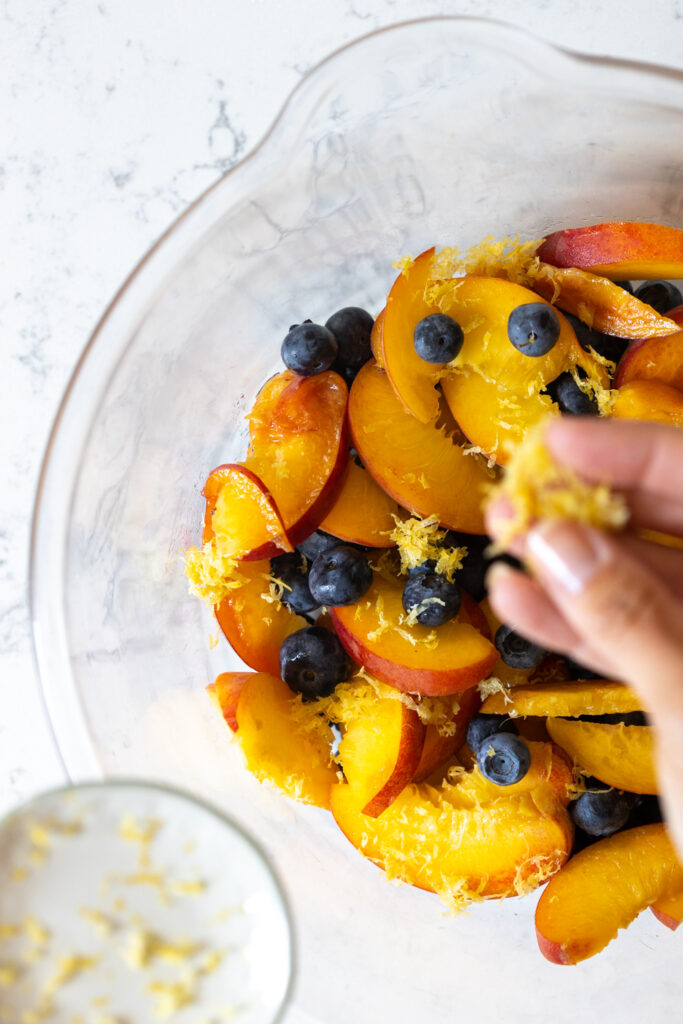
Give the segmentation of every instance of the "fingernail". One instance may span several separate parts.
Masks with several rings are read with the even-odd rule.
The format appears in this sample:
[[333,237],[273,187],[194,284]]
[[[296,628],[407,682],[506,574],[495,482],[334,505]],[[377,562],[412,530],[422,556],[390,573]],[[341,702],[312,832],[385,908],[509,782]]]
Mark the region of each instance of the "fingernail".
[[504,562],[498,561],[493,563],[486,573],[485,580],[485,585],[487,589],[492,589],[503,580],[511,575],[514,571],[511,566]]
[[584,590],[587,585],[607,559],[607,551],[601,543],[599,536],[576,524],[563,521],[550,521],[541,524],[529,532],[526,543],[531,557],[532,565],[536,564],[544,571],[552,576],[570,593],[577,594]]

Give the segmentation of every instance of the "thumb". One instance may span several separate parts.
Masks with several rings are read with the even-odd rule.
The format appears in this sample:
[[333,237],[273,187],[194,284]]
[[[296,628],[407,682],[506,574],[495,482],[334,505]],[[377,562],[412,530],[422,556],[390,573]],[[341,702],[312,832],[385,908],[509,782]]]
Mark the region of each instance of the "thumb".
[[683,716],[683,606],[669,588],[614,537],[583,525],[564,521],[544,521],[527,535],[527,558],[535,575],[568,622],[588,646],[613,668],[615,677],[630,684],[642,695],[645,705],[656,717],[659,710]]

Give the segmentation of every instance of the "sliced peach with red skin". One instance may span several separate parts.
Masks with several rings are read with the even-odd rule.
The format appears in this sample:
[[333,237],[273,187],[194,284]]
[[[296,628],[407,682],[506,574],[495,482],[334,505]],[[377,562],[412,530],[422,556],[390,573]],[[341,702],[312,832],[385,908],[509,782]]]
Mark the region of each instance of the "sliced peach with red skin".
[[683,231],[660,224],[633,222],[608,222],[554,232],[547,237],[537,251],[540,260],[558,267],[580,268],[616,281],[632,278],[637,280],[676,279],[683,277]]
[[520,686],[512,688],[505,693],[493,693],[482,704],[482,713],[493,714],[510,714],[516,716],[575,717],[588,715],[624,714],[643,710],[639,697],[632,689],[624,684],[607,680],[579,680],[556,683],[537,683],[530,686]]
[[[242,464],[228,464],[215,469],[210,477],[209,494],[215,493],[214,481],[220,480],[220,486],[215,497],[210,499],[213,506],[210,512],[207,504],[207,512],[210,516],[210,530],[224,552],[232,555],[239,560],[251,561],[269,558],[281,552],[293,550],[277,506],[272,496],[262,481],[253,471]],[[204,533],[206,537],[207,525],[205,516]]]
[[425,626],[405,626],[401,587],[376,576],[369,591],[357,604],[330,609],[330,614],[339,639],[353,660],[362,665],[376,678],[403,691],[432,696],[442,696],[468,689],[487,676],[497,657],[497,652],[491,643],[473,626],[456,618],[433,630]]
[[237,715],[237,706],[240,694],[244,686],[256,673],[252,672],[226,672],[218,675],[215,681],[206,687],[206,691],[220,712],[231,731],[236,732],[238,728]]
[[434,772],[452,758],[464,743],[468,725],[471,720],[478,711],[481,701],[477,688],[473,687],[462,692],[459,697],[459,708],[451,721],[449,731],[447,735],[435,725],[430,723],[426,727],[423,750],[412,781],[417,783],[425,780]]
[[619,387],[611,413],[613,417],[664,423],[678,427],[683,426],[683,391],[657,380],[633,380]]
[[644,909],[659,900],[672,897],[683,889],[683,869],[663,824],[654,824],[633,828],[602,839],[578,853],[550,880],[537,905],[535,921],[539,947],[544,956],[553,963],[567,965],[579,963],[599,952]]
[[345,722],[344,734],[340,744],[339,757],[348,783],[352,787],[364,814],[374,818],[384,812],[412,779],[420,760],[425,738],[425,728],[416,711],[396,699],[378,697],[369,709],[365,706],[362,713]]
[[496,786],[494,794],[465,778],[454,785],[444,781],[438,789],[424,783],[408,785],[382,815],[373,820],[362,813],[351,785],[333,786],[330,805],[336,822],[353,845],[392,877],[465,903],[473,899],[500,898],[531,890],[564,865],[571,849],[573,830],[563,802],[557,798],[549,781],[540,782],[534,787],[506,796]]
[[631,381],[640,380],[656,380],[683,391],[683,306],[678,306],[667,315],[680,327],[676,333],[664,338],[653,337],[631,342],[619,362],[614,379],[614,386],[620,388]]
[[439,307],[425,300],[425,289],[430,279],[434,252],[433,246],[419,256],[399,274],[388,294],[382,330],[382,366],[386,371],[396,395],[408,412],[425,424],[434,422],[438,413],[438,394],[434,387],[444,372],[443,366],[430,363],[418,356],[414,346],[414,329],[424,317],[440,312]]
[[683,890],[673,896],[660,898],[655,903],[651,905],[651,909],[656,918],[664,925],[671,930],[676,930],[683,919]]
[[610,786],[630,792],[644,794],[656,794],[658,790],[654,759],[654,735],[650,726],[628,726],[621,724],[610,724],[560,718],[547,718],[546,725],[550,736],[567,754],[578,768],[587,774],[594,776]]
[[317,528],[333,505],[347,467],[348,437],[346,410],[348,394],[345,383],[339,375],[329,371],[310,377],[301,377],[286,371],[268,381],[259,394],[249,416],[250,426],[250,446],[244,464],[262,480],[275,502],[291,544],[299,544]]
[[507,327],[510,314],[519,306],[542,301],[534,292],[515,283],[497,278],[470,277],[441,284],[440,307],[461,323],[465,332],[464,344],[454,366],[441,382],[442,391],[457,422],[468,439],[488,456],[503,465],[507,460],[506,444],[518,444],[530,426],[553,411],[552,399],[543,389],[562,373],[577,365],[604,378],[604,384],[608,384],[608,378],[590,355],[582,350],[568,321],[559,313],[560,333],[554,346],[546,355],[536,358],[524,355],[510,342]]
[[270,565],[268,561],[256,562],[245,562],[240,565],[240,575],[245,581],[239,588],[231,591],[214,610],[219,626],[231,647],[244,662],[256,671],[279,675],[279,655],[281,644],[288,635],[308,625],[307,621],[294,613],[270,594],[269,589]]
[[388,537],[395,526],[394,516],[399,516],[400,509],[397,503],[383,491],[367,471],[356,463],[354,456],[349,455],[348,466],[341,488],[330,511],[320,524],[320,529],[344,541],[379,548],[391,547],[394,543]]
[[242,687],[237,706],[238,737],[249,769],[260,781],[266,781],[292,798],[329,809],[330,788],[338,781],[337,770],[329,754],[333,737],[330,729],[329,738],[321,733],[314,705],[310,705],[310,716],[315,728],[308,728],[305,720],[306,708],[283,681],[274,675],[258,672]]
[[658,313],[654,309],[607,278],[577,268],[556,268],[547,263],[541,263],[531,272],[531,287],[546,299],[565,311],[573,314],[595,330],[618,337],[632,339],[669,336],[679,330],[673,320]]
[[363,367],[353,383],[349,400],[349,419],[353,443],[365,467],[381,488],[403,507],[416,514],[425,517],[435,514],[444,526],[477,534],[486,532],[481,508],[485,485],[490,482],[485,468],[456,444],[444,431],[433,425],[421,423],[405,409],[395,394],[387,377],[372,360]]

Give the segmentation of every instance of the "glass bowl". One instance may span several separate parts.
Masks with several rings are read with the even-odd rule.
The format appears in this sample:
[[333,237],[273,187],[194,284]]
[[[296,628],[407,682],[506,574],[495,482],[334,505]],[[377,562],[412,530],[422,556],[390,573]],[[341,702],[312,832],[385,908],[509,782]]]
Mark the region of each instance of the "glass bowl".
[[324,811],[294,804],[258,784],[246,771],[204,693],[204,684],[238,662],[223,642],[209,649],[215,626],[187,591],[181,553],[199,537],[202,483],[211,467],[244,453],[245,416],[261,383],[279,366],[279,345],[288,325],[303,318],[324,319],[339,305],[357,304],[378,312],[395,274],[391,261],[435,243],[467,246],[490,234],[535,238],[559,227],[616,219],[680,223],[683,203],[679,142],[683,125],[683,76],[672,70],[570,54],[502,24],[473,19],[439,18],[394,26],[338,51],[302,81],[261,146],[181,216],[124,284],[88,343],[65,397],[49,445],[39,487],[33,533],[31,580],[35,644],[44,693],[59,749],[72,779],[139,774],[184,786],[225,808],[260,840],[287,886],[301,944],[297,1006],[332,1024],[354,1020],[445,1021],[464,1011],[483,1021],[605,1019],[639,1019],[683,997],[679,950],[648,913],[596,959],[569,973],[543,961],[535,945],[532,898],[476,906],[459,919],[446,916],[436,898],[412,888],[388,885],[378,869],[359,858]]
[[[196,1007],[187,1011],[194,1020],[200,1003],[207,1020],[229,1019],[231,1009],[242,1024],[273,1024],[280,1020],[291,981],[293,949],[289,915],[279,883],[259,850],[241,829],[206,803],[169,787],[116,779],[46,792],[25,804],[0,822],[0,859],[4,881],[0,896],[3,973],[0,1020],[93,1020],[92,1007],[107,1007],[93,1019],[113,1021],[149,1020],[167,1002]],[[61,984],[50,984],[61,973]]]

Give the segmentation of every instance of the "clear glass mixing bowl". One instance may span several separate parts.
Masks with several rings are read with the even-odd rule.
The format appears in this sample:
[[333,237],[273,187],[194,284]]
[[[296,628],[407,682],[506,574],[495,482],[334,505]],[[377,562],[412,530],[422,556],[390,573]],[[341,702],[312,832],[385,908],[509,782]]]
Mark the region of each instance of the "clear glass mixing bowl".
[[208,649],[214,626],[186,589],[181,552],[199,537],[202,484],[210,467],[243,453],[246,434],[243,418],[261,382],[278,367],[280,341],[289,324],[309,316],[319,321],[340,305],[357,304],[378,311],[393,277],[392,260],[435,243],[469,245],[487,234],[538,237],[555,228],[616,218],[681,223],[683,200],[680,142],[683,123],[683,76],[674,71],[569,54],[504,25],[479,20],[443,18],[401,25],[367,37],[332,56],[300,83],[262,145],[183,214],[137,268],[105,314],[79,363],[53,430],[41,479],[34,523],[31,580],[35,645],[45,697],[60,750],[70,777],[142,775],[180,784],[222,805],[260,840],[288,888],[301,945],[297,1005],[330,1024],[371,1021],[445,1021],[464,1011],[480,1021],[607,1019],[641,1020],[659,1004],[677,1006],[683,994],[679,949],[647,913],[597,959],[568,973],[540,959],[533,931],[534,898],[482,905],[456,920],[445,915],[435,898],[416,889],[394,887],[352,849],[326,813],[284,800],[249,777],[202,689],[216,673],[237,663],[224,644]]

